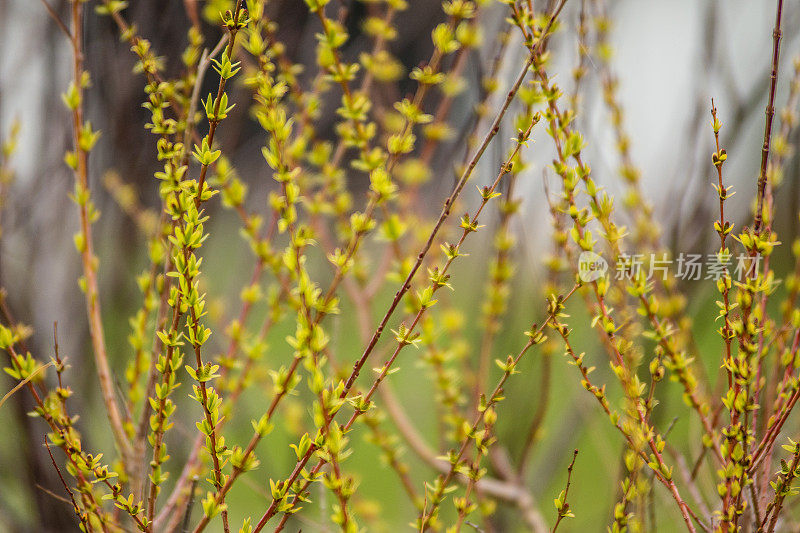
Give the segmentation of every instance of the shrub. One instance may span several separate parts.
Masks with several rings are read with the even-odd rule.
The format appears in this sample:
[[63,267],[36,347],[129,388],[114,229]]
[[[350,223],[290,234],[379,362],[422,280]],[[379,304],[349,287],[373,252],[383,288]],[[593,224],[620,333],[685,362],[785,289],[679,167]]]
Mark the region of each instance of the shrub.
[[[712,100],[709,137],[719,217],[707,225],[720,238],[705,277],[718,290],[717,313],[689,316],[688,258],[668,250],[632,158],[610,52],[610,23],[601,0],[576,4],[577,33],[569,35],[564,0],[536,11],[531,1],[445,0],[444,21],[433,27],[430,59],[407,73],[414,92],[387,105],[384,91],[406,76],[390,45],[404,19],[414,16],[405,0],[372,0],[361,30],[372,47],[355,61],[348,59],[348,3],[304,0],[318,27],[315,65],[296,65],[287,54],[265,0],[185,1],[189,20],[180,76],[168,76],[164,56],[126,18],[127,1],[86,2],[70,0],[66,18],[43,1],[72,50],[73,78],[62,97],[71,119],[73,145],[63,158],[72,171],[79,229],[75,236],[96,376],[107,424],[80,423],[71,399],[68,358],[59,353],[57,332],[52,356],[31,352],[26,343],[32,333],[3,301],[0,347],[8,353],[13,394],[30,393],[65,495],[82,530],[202,531],[211,528],[243,531],[297,527],[328,531],[322,519],[347,532],[385,527],[371,502],[390,507],[397,491],[405,492],[403,509],[416,530],[500,529],[555,530],[582,507],[570,502],[584,478],[601,484],[613,500],[609,531],[655,529],[656,496],[672,527],[709,531],[792,529],[786,511],[800,468],[800,444],[787,435],[799,391],[800,310],[796,306],[800,260],[781,286],[776,273],[775,195],[786,166],[800,83],[800,63],[791,82],[786,110],[775,120],[783,5],[778,0],[765,127],[752,223],[737,230],[725,205],[734,192],[726,180],[725,130]],[[137,190],[110,170],[102,182],[140,232],[137,251],[149,264],[136,279],[142,298],[131,318],[128,353],[112,351],[103,326],[117,319],[105,311],[93,228],[99,218],[88,160],[100,136],[86,116],[90,85],[83,26],[107,16],[134,54],[160,169],[155,175],[161,205],[141,205]],[[620,479],[607,478],[569,444],[551,452],[565,477],[551,508],[538,500],[546,485],[531,473],[530,458],[545,442],[543,429],[548,410],[563,412],[562,398],[551,402],[552,358],[562,352],[595,405],[588,419],[605,416],[622,449]],[[553,251],[539,299],[529,301],[518,288],[514,227],[522,198],[516,183],[525,176],[527,152],[551,150],[555,188],[548,186]],[[239,311],[225,326],[208,295],[224,285],[224,272],[207,273],[203,259],[219,252],[207,243],[215,203],[235,214],[254,261],[253,274],[242,283]],[[593,177],[578,120],[589,62],[594,66],[616,141],[625,201],[618,203]],[[235,114],[260,126],[262,169],[274,180],[266,202],[255,200],[222,141]],[[466,88],[463,72],[469,56],[488,50],[490,60],[463,138],[467,155],[455,149],[452,110]],[[554,79],[549,50],[558,34],[578,45],[578,61],[566,96]],[[360,477],[369,476],[377,450],[390,470],[396,491],[382,495],[359,487]],[[433,213],[425,196],[443,189],[425,186],[436,174],[435,156],[457,168],[456,179]],[[536,377],[514,409],[503,408],[522,368]],[[499,35],[483,35],[480,16],[497,9],[507,18]],[[15,132],[2,151],[3,196],[11,180]],[[319,125],[332,98],[338,99],[335,129],[329,139]],[[511,304],[538,321],[516,334]],[[458,265],[489,265],[483,286]],[[202,18],[223,28],[218,43],[207,42]],[[715,328],[721,339],[700,344],[693,337]],[[506,89],[500,74],[507,68],[517,71]],[[490,147],[504,154],[492,173]],[[96,447],[108,431],[114,441],[100,453]],[[608,357],[610,373],[593,372]],[[533,400],[532,416],[519,410]],[[364,194],[353,184],[368,179]],[[248,483],[264,494],[239,489]],[[513,430],[496,425],[506,417]]]

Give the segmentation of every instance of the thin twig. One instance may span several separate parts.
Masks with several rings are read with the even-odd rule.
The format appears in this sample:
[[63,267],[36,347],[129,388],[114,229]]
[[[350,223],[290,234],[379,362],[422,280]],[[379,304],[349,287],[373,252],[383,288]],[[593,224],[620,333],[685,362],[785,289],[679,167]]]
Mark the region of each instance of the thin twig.
[[567,502],[569,488],[571,483],[571,478],[574,466],[579,450],[575,448],[571,462],[567,470],[568,474],[566,485],[565,489],[559,499],[561,503],[560,507],[558,510],[558,517],[556,522],[550,533],[555,533],[559,525],[564,517],[571,516],[570,507],[568,501]]
[[777,0],[775,24],[773,34],[772,66],[771,71],[769,97],[765,112],[766,115],[764,137],[762,148],[760,171],[758,180],[757,205],[754,223],[754,230],[757,235],[761,233],[763,221],[763,207],[767,181],[767,171],[770,149],[770,142],[774,112],[774,104],[778,74],[779,64],[783,0]]
[[73,493],[66,482],[55,460],[46,437],[43,440],[51,460],[52,464],[56,471],[66,492],[68,494],[74,510],[80,521],[84,525],[84,530],[89,531],[85,516],[80,510]]
[[55,21],[59,28],[72,42],[73,36],[70,31],[65,24],[58,15],[49,4],[46,0],[40,0],[48,12],[49,16]]

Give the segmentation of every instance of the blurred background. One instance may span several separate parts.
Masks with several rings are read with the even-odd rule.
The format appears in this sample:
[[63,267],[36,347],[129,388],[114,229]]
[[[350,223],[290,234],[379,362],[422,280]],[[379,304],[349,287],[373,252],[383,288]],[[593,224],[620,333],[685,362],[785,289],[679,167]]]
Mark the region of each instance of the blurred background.
[[[633,158],[667,246],[673,252],[713,253],[717,197],[712,188],[710,101],[713,96],[724,126],[722,137],[729,156],[725,177],[739,193],[729,201],[730,217],[740,223],[749,218],[760,158],[775,2],[747,0],[613,0],[609,4],[613,58]],[[71,143],[69,116],[59,98],[71,76],[71,51],[38,0],[0,0],[0,131],[4,136],[16,119],[21,123],[19,149],[12,162],[17,177],[6,198],[0,245],[0,281],[18,318],[36,329],[31,348],[49,355],[52,324],[57,320],[62,353],[69,355],[76,412],[96,413],[98,397],[87,334],[83,299],[76,283],[81,267],[71,239],[78,226],[74,206],[68,199],[73,177],[61,159]],[[134,187],[144,205],[157,207],[155,142],[142,126],[149,119],[143,107],[143,77],[132,73],[133,56],[109,20],[89,11],[85,36],[87,64],[94,81],[88,93],[88,118],[104,133],[91,158],[92,187],[102,218],[94,228],[112,363],[121,373],[127,353],[128,316],[140,306],[133,276],[147,265],[139,236],[102,184],[102,175],[111,168]],[[572,506],[579,517],[563,527],[572,531],[601,531],[614,495],[598,495],[590,476],[618,477],[620,444],[603,419],[591,421],[584,411],[595,409],[566,365],[557,358],[552,380],[556,402],[545,423],[543,444],[534,454],[530,489],[547,515],[563,481],[571,449],[581,446]],[[70,508],[49,494],[62,492],[41,442],[41,424],[24,416],[31,406],[21,393],[0,410],[0,435],[13,435],[14,444],[0,436],[0,531],[68,531],[74,527]],[[541,127],[527,156],[531,163],[517,182],[523,209],[512,225],[517,236],[515,296],[498,350],[515,351],[522,331],[539,310],[544,276],[541,258],[552,243],[542,173],[553,157],[551,147]],[[211,202],[211,242],[205,250],[207,275],[220,281],[208,289],[222,315],[234,313],[239,290],[250,274],[252,259],[244,241],[228,238],[239,228],[235,216]],[[578,126],[588,141],[586,156],[597,182],[619,194],[618,155],[594,60],[589,59]],[[167,73],[176,75],[189,21],[181,0],[136,0],[125,14],[167,59]],[[250,188],[252,210],[264,209],[266,194],[273,185],[260,154],[264,133],[245,113],[234,113],[223,129],[221,144]],[[314,74],[315,33],[320,29],[301,0],[270,0],[268,10],[292,61],[308,66],[301,78],[306,84]],[[391,50],[408,71],[430,55],[430,31],[444,18],[438,0],[410,0]],[[353,468],[361,473],[362,492],[382,502],[381,519],[368,529],[398,530],[414,517],[409,503],[386,504],[402,497],[389,469]],[[523,376],[513,384],[501,412],[500,431],[508,442],[522,441],[518,420],[530,418],[539,362],[528,362]],[[577,59],[575,38],[580,0],[569,0],[562,19],[567,31],[554,38],[552,76],[568,93]],[[776,107],[782,110],[800,47],[800,5],[787,2]],[[791,160],[778,198],[776,228],[784,244],[796,238],[800,185],[798,159]],[[470,86],[455,102],[448,120],[458,129],[470,123],[480,80],[492,56],[491,46],[470,58],[465,74]],[[436,177],[421,195],[430,210],[439,208],[453,181],[453,159],[464,140],[456,139],[442,146],[434,161]],[[349,60],[357,58],[368,42],[360,29],[369,5],[355,1],[345,22],[352,38],[343,51]],[[713,315],[714,284],[687,281],[691,312],[701,320]],[[498,32],[505,7],[496,1],[481,18],[487,43]],[[481,280],[487,264],[475,253],[457,270],[460,281]],[[421,393],[406,409],[427,432],[435,425]],[[343,347],[360,348],[347,332],[354,320],[345,313],[333,322],[334,335]],[[261,472],[235,494],[244,500],[263,501],[264,478]],[[334,135],[336,95],[327,100],[319,127],[323,136]],[[394,384],[398,394],[429,386],[402,372]],[[503,153],[499,149],[474,178],[479,185],[489,181]],[[505,83],[517,72],[522,56],[518,45],[505,63]],[[288,447],[266,468],[277,476],[291,465]],[[414,89],[410,81],[383,88],[388,102]],[[358,461],[377,461],[377,451],[357,438]],[[697,329],[699,345],[715,346],[714,325]],[[255,416],[263,402],[263,395],[253,391],[242,404]],[[356,176],[347,184],[363,203],[364,176]],[[788,250],[781,250],[776,268],[779,275],[789,270]],[[84,416],[82,427],[105,426],[104,416]],[[217,42],[221,30],[204,23],[207,43]],[[434,478],[410,452],[408,461],[419,467],[419,480]],[[85,431],[98,439],[92,446],[109,446],[101,431]],[[232,100],[247,97],[244,87],[232,89]],[[478,310],[481,301],[461,301],[462,308]],[[12,387],[12,380],[0,377],[0,393]],[[516,133],[507,125],[499,136],[505,140]],[[248,423],[232,431],[245,440]],[[218,83],[209,75],[205,93]],[[50,3],[64,14],[64,1]],[[173,447],[178,465],[182,455]],[[797,146],[797,129],[790,142]],[[285,331],[275,334],[277,345]]]

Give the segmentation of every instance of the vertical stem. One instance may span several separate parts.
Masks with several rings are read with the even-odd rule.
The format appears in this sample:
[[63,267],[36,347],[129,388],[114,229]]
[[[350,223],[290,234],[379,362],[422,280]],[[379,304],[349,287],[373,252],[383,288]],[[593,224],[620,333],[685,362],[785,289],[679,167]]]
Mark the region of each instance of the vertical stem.
[[766,116],[764,138],[758,183],[757,200],[757,208],[754,223],[754,229],[757,234],[763,230],[763,217],[764,199],[767,182],[767,171],[770,148],[770,142],[774,112],[774,103],[778,73],[781,35],[781,24],[783,0],[778,0],[777,3],[775,24],[773,32],[773,41],[772,64],[770,79],[770,89],[768,101],[765,112]]
[[[89,205],[88,201],[78,201],[80,224],[80,229],[84,242],[81,252],[81,256],[85,281],[85,298],[91,338],[99,382],[107,415],[115,440],[127,469],[127,462],[131,449],[117,402],[107,354],[103,328],[96,271],[97,267],[93,249]],[[84,95],[82,79],[84,73],[83,32],[83,3],[79,0],[72,0],[71,12],[72,16],[73,81],[79,96],[79,102],[73,111],[73,135],[77,165],[74,172],[78,188],[83,192],[89,192],[88,173],[88,152],[80,147],[81,130],[84,124]]]

